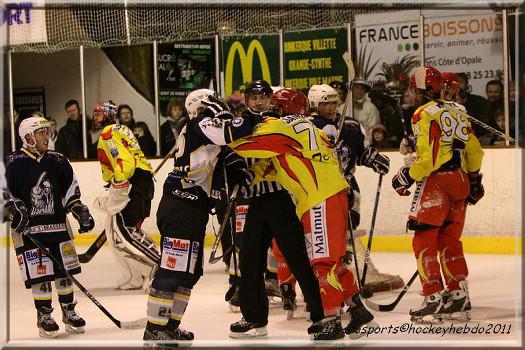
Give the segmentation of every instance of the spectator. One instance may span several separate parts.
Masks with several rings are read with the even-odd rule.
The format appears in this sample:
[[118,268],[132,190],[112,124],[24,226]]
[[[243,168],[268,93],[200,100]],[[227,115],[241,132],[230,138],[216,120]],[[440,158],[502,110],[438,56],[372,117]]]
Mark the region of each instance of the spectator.
[[[65,125],[59,130],[56,142],[56,150],[64,154],[69,160],[83,158],[83,143],[82,120],[81,112],[78,101],[74,100],[70,100],[65,103],[65,108],[68,118]],[[87,145],[92,144],[90,132],[84,135],[87,139]],[[87,120],[88,132],[91,125],[91,121],[88,117]]]
[[389,134],[387,128],[381,124],[377,124],[371,129],[372,137],[371,145],[378,149],[393,148],[398,148],[398,143],[391,138],[389,138]]
[[172,99],[168,105],[166,113],[167,121],[161,125],[160,131],[161,143],[161,153],[163,156],[169,153],[169,152],[173,147],[176,143],[179,134],[188,118],[183,102],[176,99]]
[[357,78],[353,80],[351,85],[353,101],[353,117],[358,120],[365,130],[365,144],[370,144],[371,140],[371,130],[373,126],[381,122],[379,111],[375,105],[371,101],[368,97],[367,94],[371,89],[367,81]]
[[155,156],[156,152],[156,143],[146,123],[140,121],[135,123],[135,126],[133,132],[139,143],[139,145],[145,156],[150,157]]
[[503,85],[501,81],[497,80],[490,80],[486,85],[486,94],[489,108],[489,112],[488,119],[492,122],[491,126],[495,126],[495,122],[497,115],[499,111],[504,109],[503,89]]
[[129,105],[125,104],[121,104],[118,106],[117,113],[117,119],[119,123],[119,124],[127,126],[130,130],[134,130],[135,124],[136,123],[133,116],[133,111]]
[[346,98],[347,92],[348,91],[346,85],[339,81],[333,81],[329,83],[330,86],[336,90],[339,96],[339,100],[337,110],[338,115],[342,115]]
[[[485,135],[480,139],[480,143],[487,145],[499,145],[497,146],[505,145],[505,139],[501,137],[491,133]],[[494,128],[504,133],[505,131],[505,114],[503,109],[500,109],[495,112]]]
[[[458,73],[459,82],[460,86],[460,90],[458,94],[458,98],[456,102],[461,103],[465,107],[468,114],[476,118],[485,123],[489,124],[490,120],[489,116],[490,116],[488,101],[484,98],[482,96],[471,94],[472,87],[468,83],[468,76],[464,73]],[[480,137],[488,133],[486,130],[476,125],[473,125],[473,128],[477,136]]]
[[55,150],[56,148],[56,143],[58,135],[57,130],[57,123],[55,119],[51,117],[46,117],[46,118],[49,122],[49,138],[48,149],[51,150]]

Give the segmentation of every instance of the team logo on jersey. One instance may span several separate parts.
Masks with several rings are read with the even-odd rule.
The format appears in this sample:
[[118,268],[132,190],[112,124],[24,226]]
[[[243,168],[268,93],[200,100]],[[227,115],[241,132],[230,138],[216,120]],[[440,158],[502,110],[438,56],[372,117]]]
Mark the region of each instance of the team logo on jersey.
[[30,198],[32,206],[30,216],[49,215],[54,215],[54,209],[53,188],[52,184],[47,177],[47,173],[43,172],[40,176],[35,186],[31,189]]

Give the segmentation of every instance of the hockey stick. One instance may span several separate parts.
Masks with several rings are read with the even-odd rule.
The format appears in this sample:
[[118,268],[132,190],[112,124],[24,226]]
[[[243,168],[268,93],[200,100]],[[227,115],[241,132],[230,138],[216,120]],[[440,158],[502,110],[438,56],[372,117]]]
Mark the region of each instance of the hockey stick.
[[107,240],[106,234],[104,229],[102,232],[91,245],[85,253],[81,254],[78,255],[78,256],[80,263],[88,263],[100,249],[102,246]]
[[510,142],[515,142],[515,139],[496,129],[488,125],[476,118],[467,114],[466,112],[456,108],[453,104],[446,101],[439,100],[425,95],[422,96],[427,99],[431,101],[435,102],[439,105],[443,105],[464,116],[471,122],[476,125],[477,125],[493,134],[498,136]]
[[215,240],[213,244],[209,260],[209,264],[213,264],[221,260],[222,256],[218,257],[215,256],[217,251],[218,246],[221,238],[226,228],[230,223],[230,218],[233,212],[233,208],[235,208],[235,204],[240,186],[236,184],[233,189],[231,196],[230,196],[228,205],[225,214],[223,221],[216,236]]
[[363,286],[365,286],[366,278],[367,271],[369,262],[371,249],[374,230],[379,201],[382,183],[383,178],[383,174],[380,174],[379,177],[377,188],[375,201],[373,211],[371,224],[370,229],[367,246],[367,251],[366,251],[362,277],[361,284]]
[[161,162],[152,173],[152,176],[155,177],[155,176],[162,167],[173,154],[177,152],[178,148],[176,142]]
[[[145,327],[146,321],[147,323],[147,318],[143,318],[133,321],[121,321],[115,318],[94,296],[75,278],[71,275],[69,273],[62,263],[57,260],[51,253],[46,254],[61,271],[65,273],[68,278],[100,309],[116,326],[122,329],[136,329]],[[47,250],[39,241],[35,239],[28,233],[27,236],[42,252],[47,252]]]
[[418,275],[418,271],[416,271],[412,276],[408,282],[403,288],[402,290],[396,299],[392,302],[393,303],[381,305],[383,304],[377,304],[372,302],[368,299],[365,299],[365,302],[368,307],[373,310],[377,311],[386,312],[394,310],[394,309],[406,293],[410,287],[417,277]]
[[[78,255],[80,263],[84,264],[89,262],[97,253],[103,245],[107,240],[106,234],[104,229],[102,232],[91,245],[85,253]],[[156,168],[152,173],[153,178],[166,162],[177,150],[176,144],[172,148],[162,161]]]
[[[346,96],[342,114],[338,122],[337,131],[335,142],[336,146],[340,140],[342,133],[343,128],[347,113],[348,110],[349,114],[349,118],[353,118],[353,99],[351,87],[348,91]],[[343,58],[347,66],[348,72],[348,84],[350,84],[353,79],[355,75],[355,70],[353,62],[350,55],[348,51],[343,54]]]

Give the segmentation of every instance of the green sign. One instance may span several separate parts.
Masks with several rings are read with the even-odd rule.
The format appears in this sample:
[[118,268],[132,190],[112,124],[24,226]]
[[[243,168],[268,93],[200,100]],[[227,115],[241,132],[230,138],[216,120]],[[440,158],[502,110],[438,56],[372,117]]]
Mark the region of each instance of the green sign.
[[159,74],[159,97],[160,109],[163,114],[171,98],[177,98],[184,101],[186,95],[193,90],[201,88],[211,88],[214,75],[214,57],[213,40],[208,39],[197,41],[190,41],[162,44],[158,44],[158,53],[157,58]]
[[224,80],[224,96],[228,98],[234,91],[238,91],[241,87],[254,80],[263,79],[267,81],[272,85],[278,85],[280,80],[279,71],[279,35],[263,35],[261,36],[227,36],[222,39]]
[[284,32],[284,62],[285,86],[291,88],[300,90],[306,93],[311,86],[317,84],[327,84],[335,80],[346,83],[347,79],[347,67],[342,57],[343,53],[348,50],[347,36],[347,32],[345,28],[332,28],[328,29],[314,30],[296,32]]

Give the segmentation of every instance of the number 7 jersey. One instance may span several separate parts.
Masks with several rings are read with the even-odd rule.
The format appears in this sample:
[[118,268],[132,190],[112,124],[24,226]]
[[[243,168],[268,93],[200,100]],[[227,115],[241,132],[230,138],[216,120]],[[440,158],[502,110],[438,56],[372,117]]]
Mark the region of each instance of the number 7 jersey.
[[429,102],[416,110],[412,118],[412,125],[416,142],[416,160],[410,168],[410,176],[418,182],[440,168],[456,156],[460,156],[461,167],[468,172],[479,171],[483,156],[483,151],[479,142],[472,130],[470,123],[465,115],[458,111],[465,111],[464,106],[451,102]]
[[258,178],[277,181],[294,196],[297,203],[296,211],[299,218],[307,211],[318,204],[348,187],[347,183],[339,170],[338,162],[335,156],[335,147],[331,144],[326,135],[307,120],[299,116],[291,115],[280,118],[267,118],[256,126],[251,135],[237,140],[229,145],[236,153],[246,158],[261,158],[270,160],[256,163],[254,169]]

